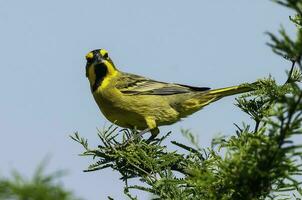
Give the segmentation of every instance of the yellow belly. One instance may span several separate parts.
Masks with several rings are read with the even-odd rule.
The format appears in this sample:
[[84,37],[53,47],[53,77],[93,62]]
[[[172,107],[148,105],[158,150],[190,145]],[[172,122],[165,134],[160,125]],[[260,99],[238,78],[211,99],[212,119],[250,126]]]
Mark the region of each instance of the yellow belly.
[[101,111],[106,118],[113,123],[119,126],[127,128],[136,128],[142,130],[148,128],[146,121],[146,117],[150,117],[154,118],[157,126],[168,125],[174,123],[180,119],[179,113],[172,108],[163,97],[159,96],[137,95],[118,95],[95,93],[94,97]]

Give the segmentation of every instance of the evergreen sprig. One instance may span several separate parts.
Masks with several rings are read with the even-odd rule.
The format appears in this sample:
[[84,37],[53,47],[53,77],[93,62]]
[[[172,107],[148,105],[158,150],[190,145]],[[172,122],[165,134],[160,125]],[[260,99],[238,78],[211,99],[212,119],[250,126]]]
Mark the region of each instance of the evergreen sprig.
[[294,11],[297,14],[293,17],[290,17],[290,20],[296,25],[297,29],[296,35],[297,35],[295,39],[290,38],[290,36],[288,35],[283,27],[281,27],[279,31],[280,37],[280,38],[274,34],[269,32],[267,33],[272,41],[267,44],[272,48],[272,49],[275,53],[293,62],[298,64],[301,70],[302,70],[301,59],[302,59],[301,54],[302,56],[302,4],[301,0],[273,0],[273,1]]

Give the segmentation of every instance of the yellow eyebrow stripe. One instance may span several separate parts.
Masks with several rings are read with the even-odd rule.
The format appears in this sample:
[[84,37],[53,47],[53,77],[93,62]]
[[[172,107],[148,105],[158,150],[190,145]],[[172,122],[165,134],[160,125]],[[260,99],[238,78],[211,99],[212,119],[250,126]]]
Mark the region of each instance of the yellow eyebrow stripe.
[[86,55],[86,59],[92,59],[93,58],[93,54],[94,53],[90,52]]
[[108,53],[105,49],[101,49],[100,52],[100,53],[103,57],[105,54],[109,54]]

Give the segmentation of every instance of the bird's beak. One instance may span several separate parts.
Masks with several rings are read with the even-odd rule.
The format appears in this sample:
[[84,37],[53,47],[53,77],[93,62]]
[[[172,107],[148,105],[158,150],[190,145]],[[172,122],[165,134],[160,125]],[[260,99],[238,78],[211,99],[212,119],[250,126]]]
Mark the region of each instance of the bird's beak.
[[94,55],[96,56],[94,62],[94,64],[103,64],[105,60],[100,56],[102,55],[96,54],[98,55]]

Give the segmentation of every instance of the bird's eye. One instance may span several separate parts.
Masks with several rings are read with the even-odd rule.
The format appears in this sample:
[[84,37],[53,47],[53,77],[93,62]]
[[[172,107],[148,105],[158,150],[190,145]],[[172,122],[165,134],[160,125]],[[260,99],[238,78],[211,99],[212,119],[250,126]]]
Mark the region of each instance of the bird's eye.
[[109,59],[109,57],[108,53],[105,49],[101,49],[100,52],[101,56],[105,59],[107,59],[105,60]]
[[103,58],[106,59],[110,58],[109,57],[107,52],[103,54]]

